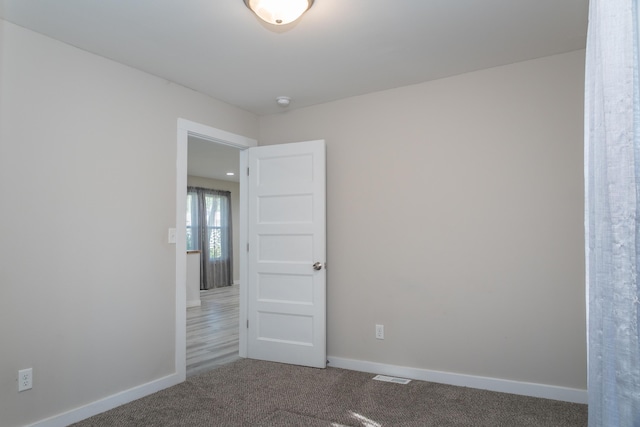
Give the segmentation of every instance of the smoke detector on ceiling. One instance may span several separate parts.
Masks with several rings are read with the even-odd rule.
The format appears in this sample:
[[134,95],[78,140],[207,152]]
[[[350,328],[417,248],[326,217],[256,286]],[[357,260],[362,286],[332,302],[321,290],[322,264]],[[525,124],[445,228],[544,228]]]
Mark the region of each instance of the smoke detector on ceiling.
[[280,96],[276,98],[276,103],[281,107],[288,107],[291,101],[292,100],[288,97],[284,96]]

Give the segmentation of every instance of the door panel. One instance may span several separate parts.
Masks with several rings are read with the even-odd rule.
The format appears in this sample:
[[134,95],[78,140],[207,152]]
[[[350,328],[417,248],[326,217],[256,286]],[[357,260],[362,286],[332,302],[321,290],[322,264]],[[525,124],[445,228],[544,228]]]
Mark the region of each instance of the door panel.
[[[325,193],[325,141],[310,141],[299,143],[258,147],[249,149],[248,206],[248,313],[247,356],[251,358],[318,367],[326,367],[326,273],[324,268],[326,256]],[[314,269],[314,263],[321,263],[321,270]]]

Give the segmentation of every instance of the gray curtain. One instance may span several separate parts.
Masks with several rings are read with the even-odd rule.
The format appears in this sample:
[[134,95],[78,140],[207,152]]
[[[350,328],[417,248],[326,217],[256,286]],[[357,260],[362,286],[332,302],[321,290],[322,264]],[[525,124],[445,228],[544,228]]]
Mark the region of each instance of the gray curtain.
[[588,315],[588,406],[590,427],[603,427],[640,426],[640,288],[638,284],[638,271],[640,264],[640,113],[638,0],[591,0],[587,44],[585,104],[585,159],[586,199],[585,214]]
[[203,290],[233,285],[232,235],[231,208],[231,192],[197,187],[187,187],[187,250],[201,250],[201,280],[200,289]]

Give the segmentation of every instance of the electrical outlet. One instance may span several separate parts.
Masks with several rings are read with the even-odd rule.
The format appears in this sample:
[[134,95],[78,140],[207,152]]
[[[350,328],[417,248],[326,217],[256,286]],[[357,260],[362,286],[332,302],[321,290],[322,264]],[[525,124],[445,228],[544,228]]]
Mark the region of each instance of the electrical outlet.
[[384,340],[384,325],[377,324],[375,327],[375,335],[376,339]]
[[27,369],[19,370],[18,377],[18,390],[19,392],[31,389],[32,387],[32,375],[33,377],[32,367]]

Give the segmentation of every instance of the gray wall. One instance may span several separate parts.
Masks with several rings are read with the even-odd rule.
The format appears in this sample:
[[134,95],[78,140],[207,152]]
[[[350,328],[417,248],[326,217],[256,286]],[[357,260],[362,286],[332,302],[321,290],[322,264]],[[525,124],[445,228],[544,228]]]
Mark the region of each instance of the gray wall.
[[[185,88],[69,46],[0,20],[0,201],[2,220],[0,224],[0,425],[9,426],[23,425],[63,412],[165,376],[175,371],[175,245],[167,244],[167,229],[176,225],[176,145],[177,121],[180,117],[250,137],[257,138],[257,117]],[[33,390],[17,393],[17,370],[33,366]]]
[[[579,51],[343,100],[260,118],[260,145],[318,139],[327,140],[328,211],[328,352],[331,356],[410,367],[585,389],[586,377],[583,212],[583,86],[584,52]],[[374,324],[385,324],[385,341],[374,339]]]
[[239,237],[240,224],[239,183],[194,176],[187,176],[187,185],[226,191],[231,191],[232,227],[233,261],[233,273],[234,283],[239,283],[240,275],[239,263],[240,265],[239,250],[240,246]]

